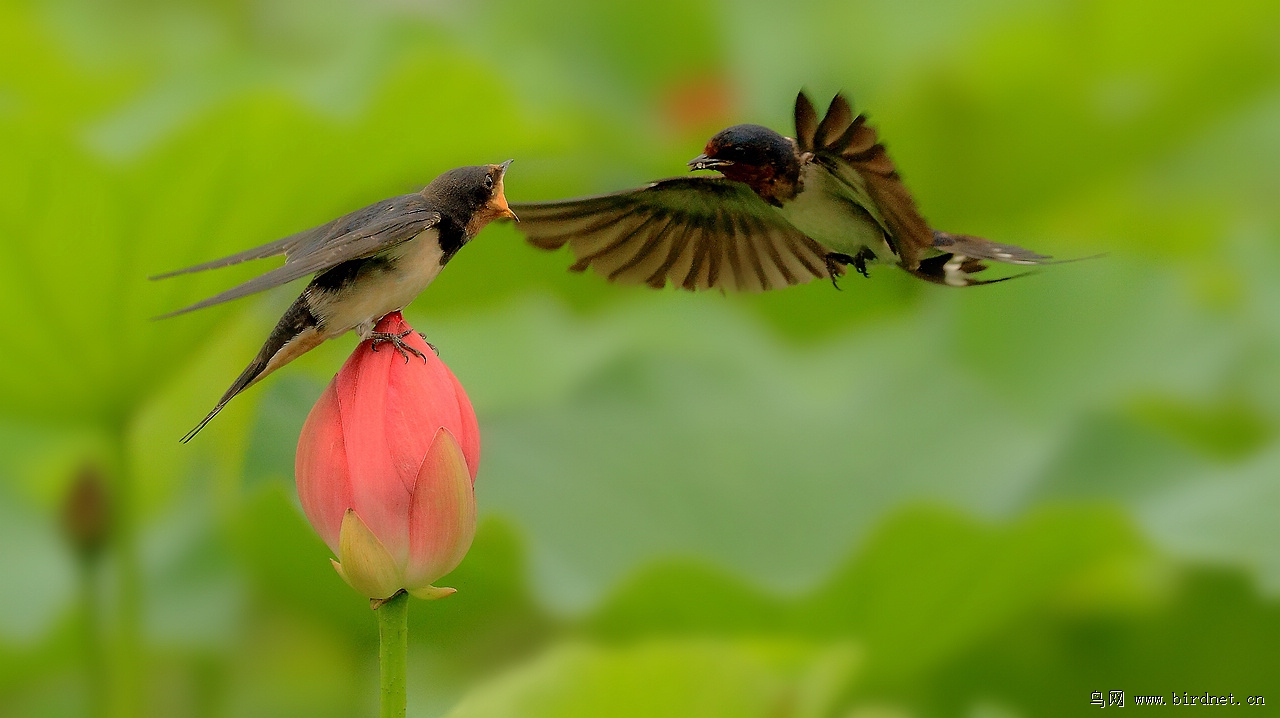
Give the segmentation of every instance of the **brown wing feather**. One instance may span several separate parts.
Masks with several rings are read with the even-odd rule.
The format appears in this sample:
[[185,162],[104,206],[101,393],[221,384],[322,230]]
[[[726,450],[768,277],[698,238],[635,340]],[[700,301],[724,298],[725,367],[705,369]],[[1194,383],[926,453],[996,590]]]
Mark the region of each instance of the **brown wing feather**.
[[849,126],[854,118],[850,105],[842,95],[837,94],[832,100],[825,115],[815,131],[814,147],[828,148],[833,141],[840,137]]
[[510,206],[522,219],[516,226],[534,246],[553,250],[568,244],[576,260],[571,269],[581,271],[589,267],[614,282],[660,288],[669,283],[688,290],[722,288],[750,291],[768,290],[828,277],[825,260],[826,250],[791,225],[745,185],[717,177],[687,177],[660,181],[636,190],[558,202],[514,203]]
[[824,162],[845,164],[853,169],[863,181],[867,194],[888,226],[891,243],[899,254],[901,264],[910,271],[932,249],[934,239],[932,229],[918,210],[910,192],[902,181],[884,145],[879,142],[875,130],[867,123],[864,115],[853,116],[850,105],[842,95],[837,94],[833,99],[827,113],[815,132],[815,154]]
[[818,122],[816,111],[812,103],[802,89],[797,95],[794,113],[795,117],[796,139],[801,152],[811,152],[814,148],[814,139]]
[[871,168],[860,169],[866,179],[867,189],[890,227],[904,267],[911,268],[917,265],[919,261],[932,246],[932,230],[917,208],[910,192],[894,172],[883,174]]
[[840,154],[849,159],[867,159],[861,156],[878,143],[875,131],[866,124],[866,115],[858,115],[840,137],[832,145],[839,148]]

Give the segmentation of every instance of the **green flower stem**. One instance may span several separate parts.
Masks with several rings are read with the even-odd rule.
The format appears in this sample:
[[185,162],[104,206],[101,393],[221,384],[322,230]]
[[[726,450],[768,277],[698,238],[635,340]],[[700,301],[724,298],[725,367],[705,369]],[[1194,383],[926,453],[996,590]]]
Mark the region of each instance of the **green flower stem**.
[[107,666],[101,626],[102,622],[99,579],[100,563],[98,556],[81,556],[79,562],[79,596],[82,621],[84,661],[89,687],[89,715],[100,718],[107,716],[108,696],[107,688],[108,682]]
[[380,642],[381,696],[380,718],[404,718],[406,714],[406,691],[408,628],[407,616],[409,596],[403,590],[375,607],[375,614],[378,619]]
[[136,718],[142,714],[142,614],[142,574],[137,541],[135,486],[125,426],[121,423],[115,436],[112,504],[114,508],[113,548],[116,570],[116,592],[114,624],[114,638],[110,658],[111,665],[110,704],[108,714],[116,718]]

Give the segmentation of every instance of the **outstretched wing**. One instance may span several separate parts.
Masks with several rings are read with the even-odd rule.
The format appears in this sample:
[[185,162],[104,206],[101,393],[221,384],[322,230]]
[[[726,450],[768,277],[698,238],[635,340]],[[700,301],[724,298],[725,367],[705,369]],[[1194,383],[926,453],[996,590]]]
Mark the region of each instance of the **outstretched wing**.
[[1019,265],[1038,265],[1055,263],[1052,258],[1014,245],[998,243],[978,237],[935,231],[921,215],[875,130],[867,124],[865,115],[854,115],[843,95],[836,94],[820,123],[809,99],[801,92],[797,97],[795,111],[797,141],[802,151],[808,151],[839,180],[849,199],[864,209],[884,230],[904,269],[926,280],[954,286],[967,286],[1003,281],[1012,277],[982,281],[971,277],[986,268],[986,260]]
[[662,288],[668,282],[687,290],[721,288],[751,292],[778,288],[828,277],[825,249],[788,223],[746,185],[719,177],[689,177],[661,180],[638,189],[572,200],[511,204],[520,219],[516,226],[534,246],[553,251],[568,243],[577,259],[570,269],[581,272],[590,267],[613,282]]
[[349,260],[373,255],[414,237],[438,223],[440,215],[430,207],[423,195],[414,193],[381,201],[316,228],[232,256],[152,278],[156,279],[235,264],[246,260],[285,254],[287,258],[284,265],[198,303],[157,318],[167,318],[235,299],[282,285],[303,277],[324,271]]
[[887,233],[891,247],[898,253],[904,267],[912,269],[933,247],[933,231],[916,207],[913,197],[902,181],[884,145],[879,142],[875,130],[867,124],[865,115],[854,115],[848,101],[840,94],[835,95],[822,122],[814,124],[816,114],[809,100],[802,91],[797,97],[795,112],[798,144],[801,150],[809,152],[846,186],[851,199],[868,212]]

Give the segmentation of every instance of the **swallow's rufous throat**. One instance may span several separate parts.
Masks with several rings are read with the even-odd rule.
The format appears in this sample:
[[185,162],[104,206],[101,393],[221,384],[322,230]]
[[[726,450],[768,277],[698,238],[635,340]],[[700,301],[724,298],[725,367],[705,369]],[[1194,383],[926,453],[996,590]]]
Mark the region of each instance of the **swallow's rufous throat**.
[[984,281],[972,277],[991,261],[1020,265],[1049,264],[1050,257],[1008,244],[934,230],[921,215],[887,153],[863,115],[854,115],[847,100],[836,94],[821,122],[807,96],[801,91],[795,103],[795,139],[758,125],[744,124],[727,128],[710,139],[702,154],[687,163],[692,170],[718,170],[721,175],[660,180],[638,189],[565,201],[512,203],[522,220],[518,227],[536,247],[555,250],[568,242],[577,260],[572,269],[580,272],[588,267],[616,282],[663,287],[668,281],[687,290],[717,288],[748,291],[775,289],[821,277],[835,281],[849,263],[866,277],[868,261],[891,262],[923,280],[951,286],[986,284],[1012,277]]
[[373,331],[379,318],[404,308],[434,280],[446,263],[493,219],[516,218],[505,199],[502,182],[510,160],[501,164],[455,168],[438,176],[420,192],[386,199],[309,230],[223,258],[151,278],[158,279],[284,254],[285,265],[188,307],[163,316],[170,317],[253,294],[310,275],[316,275],[278,323],[259,352],[203,420],[182,439],[188,442],[236,395],[280,367],[323,342],[355,329],[362,340],[392,344],[408,362],[410,353],[422,355],[397,335]]

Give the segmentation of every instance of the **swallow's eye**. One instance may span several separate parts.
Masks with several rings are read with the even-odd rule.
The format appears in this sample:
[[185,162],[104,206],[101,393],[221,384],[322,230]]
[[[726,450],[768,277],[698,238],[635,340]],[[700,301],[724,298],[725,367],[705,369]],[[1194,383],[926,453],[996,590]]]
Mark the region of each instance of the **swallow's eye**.
[[492,175],[486,175],[484,180],[485,188],[491,191],[494,185],[494,180]]

